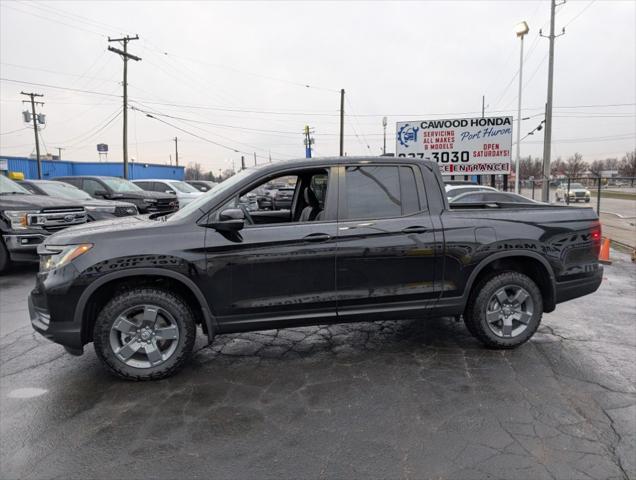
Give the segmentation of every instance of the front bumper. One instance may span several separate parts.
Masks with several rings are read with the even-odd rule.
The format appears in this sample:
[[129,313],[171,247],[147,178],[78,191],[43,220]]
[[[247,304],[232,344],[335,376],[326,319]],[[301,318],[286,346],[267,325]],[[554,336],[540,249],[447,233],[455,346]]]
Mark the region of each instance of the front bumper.
[[81,332],[81,326],[73,321],[59,322],[52,322],[45,295],[38,293],[36,288],[29,296],[28,301],[28,306],[31,322],[33,329],[48,339],[56,343],[63,345],[69,352],[78,355],[83,351],[83,346]]
[[593,293],[600,287],[602,281],[604,269],[599,265],[598,269],[591,275],[574,280],[558,282],[556,284],[556,304],[561,303],[576,298]]
[[21,233],[17,234],[11,234],[3,235],[3,239],[12,261],[31,261],[36,262],[38,261],[37,246],[43,242],[48,236],[48,235],[40,233]]

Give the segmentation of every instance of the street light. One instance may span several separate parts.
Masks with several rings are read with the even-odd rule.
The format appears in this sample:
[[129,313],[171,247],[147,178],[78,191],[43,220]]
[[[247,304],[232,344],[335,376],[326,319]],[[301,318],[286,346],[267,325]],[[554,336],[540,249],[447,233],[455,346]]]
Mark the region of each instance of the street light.
[[517,37],[519,37],[521,41],[520,56],[519,83],[518,96],[518,109],[517,136],[516,155],[515,178],[515,193],[519,193],[520,156],[520,144],[521,122],[522,85],[523,59],[523,41],[524,37],[529,31],[529,25],[524,21],[516,25],[515,30]]

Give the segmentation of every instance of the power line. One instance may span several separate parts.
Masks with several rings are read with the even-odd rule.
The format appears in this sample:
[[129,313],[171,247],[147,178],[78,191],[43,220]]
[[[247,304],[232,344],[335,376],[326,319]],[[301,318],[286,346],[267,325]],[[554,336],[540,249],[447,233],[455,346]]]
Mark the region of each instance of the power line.
[[197,134],[173,124],[162,119],[154,116],[150,114],[146,114],[146,117],[156,120],[180,131],[187,134],[206,142],[237,153],[249,154],[252,152],[242,151],[238,149],[207,138]]
[[85,28],[70,24],[59,20],[50,18],[39,14],[19,9],[14,6],[9,6],[6,2],[2,2],[1,6],[4,8],[8,8],[15,11],[20,13],[29,15],[58,24],[64,25],[68,27],[83,31],[89,33],[103,37],[107,35]]
[[94,77],[86,77],[82,74],[78,74],[68,73],[52,70],[16,64],[4,62],[0,62],[0,64],[7,66],[29,70],[37,71],[59,75],[76,77],[80,79],[83,78],[93,79],[100,80],[107,82],[117,82],[111,79],[98,78]]
[[12,79],[4,77],[0,77],[0,81],[5,81],[20,84],[38,86],[57,89],[76,92],[77,93],[82,93],[113,97],[121,98],[121,95],[110,94],[101,92],[65,87],[58,86],[49,84]]
[[14,130],[6,132],[1,132],[0,135],[7,135],[22,131],[26,131],[29,130],[25,127],[21,127],[21,128]]
[[597,1],[595,0],[591,0],[583,9],[566,23],[565,22],[564,28],[568,26],[581,16],[588,9]]

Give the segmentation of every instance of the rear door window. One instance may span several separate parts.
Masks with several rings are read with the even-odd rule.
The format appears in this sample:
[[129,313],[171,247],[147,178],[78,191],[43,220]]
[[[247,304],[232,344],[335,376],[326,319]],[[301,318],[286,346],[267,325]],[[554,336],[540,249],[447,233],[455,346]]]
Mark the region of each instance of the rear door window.
[[382,218],[402,216],[402,206],[398,166],[347,166],[345,177],[345,209],[341,218],[348,219]]
[[400,183],[402,206],[402,211],[403,215],[406,215],[418,212],[420,209],[420,204],[418,196],[417,186],[414,172],[412,168],[408,167],[400,167]]

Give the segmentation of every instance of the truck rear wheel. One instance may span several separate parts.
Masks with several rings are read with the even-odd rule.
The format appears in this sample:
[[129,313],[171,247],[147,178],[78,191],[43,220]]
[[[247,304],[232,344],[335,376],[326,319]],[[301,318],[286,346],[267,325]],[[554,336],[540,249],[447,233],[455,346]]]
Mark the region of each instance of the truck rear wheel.
[[541,292],[532,279],[521,273],[510,271],[506,271],[487,278],[474,288],[464,316],[464,320],[469,331],[487,347],[492,348],[504,349],[517,347],[528,340],[536,331],[541,321],[543,309]]
[[115,296],[99,313],[94,329],[94,345],[96,353],[105,366],[115,375],[128,380],[154,380],[171,376],[183,367],[191,357],[196,335],[196,326],[193,312],[182,298],[166,290],[148,287],[122,292]]

